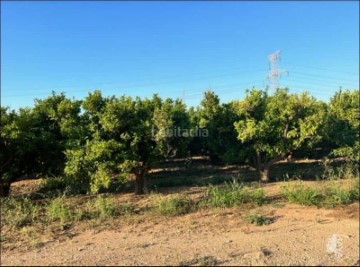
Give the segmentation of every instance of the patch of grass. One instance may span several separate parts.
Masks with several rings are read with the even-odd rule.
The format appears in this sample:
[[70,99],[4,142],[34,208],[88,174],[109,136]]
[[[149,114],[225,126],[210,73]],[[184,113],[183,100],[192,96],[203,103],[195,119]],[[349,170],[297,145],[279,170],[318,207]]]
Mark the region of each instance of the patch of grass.
[[256,224],[257,226],[268,225],[271,223],[271,219],[261,214],[257,211],[254,211],[245,215],[245,219],[248,223],[252,224]]
[[185,214],[195,210],[196,206],[196,203],[186,196],[182,195],[179,196],[166,199],[157,199],[154,207],[155,211],[156,212],[162,215],[169,216],[173,216]]
[[135,212],[135,207],[130,203],[125,203],[120,206],[119,211],[122,215],[133,215]]
[[2,207],[1,212],[2,222],[6,225],[11,227],[20,228],[31,224],[37,220],[40,211],[40,207],[32,202],[29,198],[21,198],[17,199],[17,198],[10,197],[6,199],[3,199],[1,205]]
[[92,199],[88,201],[83,209],[84,211],[84,217],[87,219],[97,219],[104,220],[122,215],[131,215],[135,213],[135,207],[131,203],[117,204],[115,198],[111,196],[98,195],[95,199]]
[[83,211],[80,209],[75,209],[69,205],[65,203],[65,198],[63,197],[57,197],[50,202],[46,209],[47,220],[50,222],[59,221],[63,224],[69,222],[74,221],[78,221],[82,219],[84,215]]
[[34,249],[36,249],[41,247],[44,245],[42,241],[41,243],[40,235],[33,226],[24,226],[20,231],[21,234],[25,237],[27,241],[29,246]]
[[98,196],[95,202],[95,209],[98,214],[98,216],[100,219],[104,219],[114,217],[116,214],[117,216],[117,210],[113,197],[108,197]]
[[282,208],[286,205],[284,203],[276,202],[275,202],[271,204],[272,207],[277,208]]
[[327,159],[329,158],[325,158],[322,160],[322,164],[323,170],[322,179],[332,180],[343,179],[354,178],[359,177],[359,169],[358,164],[351,162],[345,162],[338,166],[333,166],[331,160]]
[[200,266],[215,266],[219,263],[217,259],[215,257],[209,256],[205,256],[203,257],[202,257],[198,259],[198,263],[196,263]]
[[288,185],[282,188],[282,194],[285,199],[290,202],[293,203],[310,206],[311,205],[316,205],[323,201],[324,196],[315,188],[307,187],[306,188],[302,182],[292,185]]
[[358,183],[354,183],[357,181],[353,179],[352,185],[351,183],[350,188],[341,188],[338,184],[334,183],[330,184],[325,187],[324,188],[324,200],[322,204],[322,206],[326,207],[327,208],[331,208],[340,205],[344,205],[353,203],[355,201],[359,201],[359,188]]
[[285,199],[290,202],[306,206],[315,205],[319,207],[333,208],[339,205],[343,205],[352,203],[355,201],[359,201],[359,187],[358,180],[354,179],[350,187],[349,188],[343,187],[338,183],[325,183],[321,186],[316,186],[312,187],[306,186],[301,182],[295,184],[284,186],[282,189],[282,194]]
[[267,200],[263,188],[252,189],[252,190],[248,187],[246,187],[235,180],[229,183],[226,183],[224,187],[217,187],[210,185],[206,195],[203,201],[205,206],[212,207],[229,207],[246,203],[255,203],[258,205],[264,204]]
[[212,256],[202,256],[202,257],[191,259],[193,260],[183,261],[179,262],[178,266],[216,266],[220,264],[221,262],[214,257]]

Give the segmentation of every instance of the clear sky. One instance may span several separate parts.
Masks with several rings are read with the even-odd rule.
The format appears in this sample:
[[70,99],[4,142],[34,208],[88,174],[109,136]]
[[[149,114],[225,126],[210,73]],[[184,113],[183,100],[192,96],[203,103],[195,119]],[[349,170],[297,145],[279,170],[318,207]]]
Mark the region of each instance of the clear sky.
[[218,94],[223,102],[244,97],[245,89],[254,87],[263,88],[269,83],[265,78],[269,70],[268,54],[280,49],[282,58],[278,68],[290,71],[280,79],[280,86],[286,86],[296,92],[306,89],[317,98],[326,100],[340,87],[352,89],[359,88],[359,2],[174,2],[1,2],[1,104],[13,108],[33,105],[33,99],[47,97],[51,91],[65,91],[67,96],[81,99],[94,89],[101,89],[104,95],[125,95],[148,97],[157,92],[162,97],[184,97],[187,105],[198,105],[204,90],[211,88]]

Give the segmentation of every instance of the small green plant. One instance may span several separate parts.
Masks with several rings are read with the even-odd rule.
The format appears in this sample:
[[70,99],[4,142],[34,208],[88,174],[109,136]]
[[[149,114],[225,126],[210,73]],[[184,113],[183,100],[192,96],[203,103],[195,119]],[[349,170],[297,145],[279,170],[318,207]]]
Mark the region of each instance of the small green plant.
[[245,219],[248,223],[252,224],[256,224],[257,226],[268,225],[271,223],[271,219],[261,214],[257,211],[254,211],[245,215]]
[[9,198],[2,200],[1,207],[2,205],[1,212],[2,222],[12,227],[20,228],[24,226],[32,223],[36,221],[38,217],[40,211],[40,207],[32,202],[29,198],[22,198],[16,199],[18,198],[9,197]]
[[346,163],[337,168],[337,170],[339,178],[346,179],[351,178],[355,178],[359,177],[359,165],[352,162],[346,162]]
[[359,194],[360,189],[360,185],[359,181],[360,182],[358,177],[354,179],[353,180],[351,184],[350,191],[350,195],[351,199],[355,201],[359,201],[360,199],[360,192]]
[[134,206],[130,203],[124,203],[126,204],[122,204],[120,208],[120,210],[121,214],[126,215],[131,215],[135,213],[135,211]]
[[342,188],[339,184],[333,183],[324,187],[324,197],[323,206],[326,207],[330,207],[328,208],[334,207],[338,205],[346,205],[359,200],[359,188],[357,184],[353,182],[350,188]]
[[272,205],[272,207],[277,208],[282,208],[286,205],[283,203],[278,202],[274,202],[270,205]]
[[218,263],[222,263],[214,257],[212,256],[203,256],[195,258],[185,261],[181,261],[176,265],[181,266],[216,266],[220,264]]
[[334,181],[330,184],[325,184],[321,187],[317,186],[313,187],[305,187],[302,182],[296,184],[284,186],[282,190],[282,194],[285,199],[290,202],[295,203],[302,205],[315,205],[321,207],[325,207],[329,208],[334,207],[340,205],[349,204],[355,201],[359,201],[359,188],[357,180],[353,181],[350,188],[344,188],[338,183]]
[[352,163],[354,162],[346,162],[337,167],[331,166],[331,162],[328,158],[324,158],[322,161],[323,170],[322,179],[334,180],[341,179],[355,178],[359,176],[359,171],[358,164]]
[[50,222],[60,220],[61,223],[65,223],[72,220],[72,216],[70,209],[66,206],[64,199],[64,197],[57,197],[51,201],[47,207],[47,217]]
[[337,179],[336,173],[334,168],[331,165],[331,160],[329,158],[325,157],[321,160],[321,164],[323,168],[322,179],[331,179],[329,180]]
[[96,200],[95,205],[95,209],[100,219],[104,219],[114,217],[116,214],[116,206],[113,198],[111,197],[104,197],[99,195]]
[[180,215],[188,213],[193,210],[195,209],[195,204],[191,199],[186,196],[182,195],[180,195],[180,196],[167,199],[162,199],[164,200],[157,199],[155,206],[155,211],[161,214],[161,215],[172,216]]
[[316,188],[306,187],[301,182],[293,185],[288,185],[282,188],[282,194],[286,200],[292,203],[294,203],[302,205],[316,205],[320,203],[323,199],[323,195],[320,194]]
[[206,206],[215,207],[229,207],[246,203],[255,203],[259,205],[264,204],[267,200],[263,189],[259,188],[251,190],[250,188],[244,186],[235,180],[231,182],[226,184],[222,187],[218,187],[210,185],[208,189],[207,193],[203,201]]

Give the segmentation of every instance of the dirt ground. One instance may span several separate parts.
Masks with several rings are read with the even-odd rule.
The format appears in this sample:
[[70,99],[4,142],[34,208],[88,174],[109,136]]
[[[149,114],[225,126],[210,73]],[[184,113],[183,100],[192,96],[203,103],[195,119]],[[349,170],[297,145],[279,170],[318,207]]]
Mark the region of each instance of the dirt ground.
[[359,203],[355,203],[349,206],[330,210],[288,204],[283,207],[276,207],[268,205],[261,208],[273,219],[273,224],[262,226],[257,226],[246,223],[241,216],[243,212],[240,208],[222,209],[195,212],[184,216],[167,218],[160,218],[153,220],[142,219],[132,220],[116,219],[116,230],[87,230],[64,240],[47,240],[41,248],[26,251],[8,250],[1,253],[1,265],[144,265],[314,265],[318,266],[339,265],[359,265]]

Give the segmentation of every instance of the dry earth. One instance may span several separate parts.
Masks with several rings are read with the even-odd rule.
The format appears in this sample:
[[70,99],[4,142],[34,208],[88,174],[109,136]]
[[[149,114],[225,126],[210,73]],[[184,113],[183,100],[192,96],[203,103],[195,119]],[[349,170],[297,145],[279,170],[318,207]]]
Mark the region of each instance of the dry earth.
[[[240,208],[224,209],[198,212],[179,217],[150,219],[146,217],[131,221],[122,219],[116,220],[116,230],[87,230],[63,241],[55,240],[47,240],[41,248],[27,251],[20,251],[16,249],[3,251],[1,258],[1,265],[315,265],[319,266],[338,265],[359,265],[359,203],[355,203],[349,206],[330,210],[294,205],[287,205],[278,209],[270,205],[261,208],[275,221],[271,224],[266,226],[256,226],[245,223],[241,216],[243,212]],[[338,238],[329,252],[327,246],[331,237]]]

